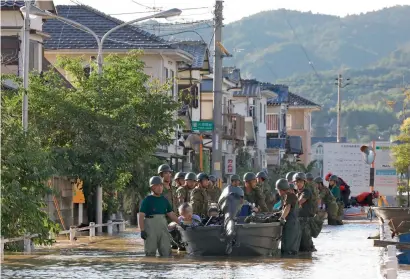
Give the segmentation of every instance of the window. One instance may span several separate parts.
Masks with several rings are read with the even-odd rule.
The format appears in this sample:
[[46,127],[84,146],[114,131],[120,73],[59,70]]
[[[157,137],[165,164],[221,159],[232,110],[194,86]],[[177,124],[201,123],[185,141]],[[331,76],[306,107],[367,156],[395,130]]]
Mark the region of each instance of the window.
[[259,117],[260,115],[259,120],[261,124],[263,122],[262,115],[263,114],[262,109],[262,103],[260,103],[259,110]]
[[287,114],[286,117],[286,127],[287,129],[291,129],[292,127],[292,118],[290,114]]

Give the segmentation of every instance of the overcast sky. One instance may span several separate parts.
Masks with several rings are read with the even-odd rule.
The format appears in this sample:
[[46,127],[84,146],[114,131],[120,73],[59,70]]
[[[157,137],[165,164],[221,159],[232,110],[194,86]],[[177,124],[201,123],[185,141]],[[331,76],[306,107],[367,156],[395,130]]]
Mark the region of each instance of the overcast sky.
[[[263,11],[283,8],[302,11],[310,11],[314,13],[321,13],[342,16],[367,12],[397,5],[410,5],[410,0],[346,0],[340,1],[318,0],[225,0],[224,5],[224,17],[226,23],[238,20],[244,17]],[[113,15],[123,20],[131,20],[138,17],[149,14],[153,7],[160,9],[178,8],[180,9],[199,8],[206,7],[201,9],[184,10],[180,18],[175,18],[176,21],[191,21],[212,18],[212,11],[215,0],[122,0],[110,1],[106,0],[54,0],[55,5],[68,4],[73,4],[77,2],[91,6],[105,13],[110,14],[131,13],[133,14]]]

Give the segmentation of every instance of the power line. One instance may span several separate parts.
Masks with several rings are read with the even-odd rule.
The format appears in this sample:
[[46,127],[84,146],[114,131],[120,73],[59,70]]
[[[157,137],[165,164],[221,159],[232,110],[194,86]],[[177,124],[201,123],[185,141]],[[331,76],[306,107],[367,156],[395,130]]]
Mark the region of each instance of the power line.
[[310,66],[312,68],[319,80],[321,80],[321,78],[315,68],[312,61],[311,60],[306,50],[300,40],[295,31],[288,18],[286,9],[284,9],[285,19],[288,25],[291,29],[294,36],[298,42],[302,50],[303,51],[306,58],[307,59]]
[[[138,11],[136,12],[130,12],[116,13],[108,14],[111,15],[122,15],[137,14],[148,13],[152,13],[155,11],[148,11],[140,12],[142,11]],[[187,8],[181,9],[179,10],[185,11],[192,10],[207,9],[210,7],[196,7],[192,8]]]

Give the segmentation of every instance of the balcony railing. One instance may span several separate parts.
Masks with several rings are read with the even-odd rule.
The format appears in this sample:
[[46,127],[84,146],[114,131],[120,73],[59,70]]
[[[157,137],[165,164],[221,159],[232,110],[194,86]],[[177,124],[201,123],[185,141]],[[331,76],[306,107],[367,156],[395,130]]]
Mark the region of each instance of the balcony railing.
[[267,132],[278,132],[279,128],[280,118],[278,114],[267,114],[266,117],[266,128]]
[[268,138],[267,141],[267,148],[270,149],[285,149],[286,145],[286,139],[282,138]]

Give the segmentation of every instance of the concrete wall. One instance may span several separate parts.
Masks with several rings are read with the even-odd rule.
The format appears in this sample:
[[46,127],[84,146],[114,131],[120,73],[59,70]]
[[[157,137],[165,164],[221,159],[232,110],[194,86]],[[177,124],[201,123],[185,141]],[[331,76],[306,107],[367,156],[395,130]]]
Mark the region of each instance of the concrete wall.
[[[69,179],[62,177],[54,177],[50,178],[47,184],[53,191],[62,217],[64,222],[65,228],[67,229],[74,224],[73,213],[74,215],[72,202],[73,196],[73,188],[72,183]],[[53,195],[48,195],[46,198],[46,210],[51,220],[61,224],[58,212],[53,200]]]

